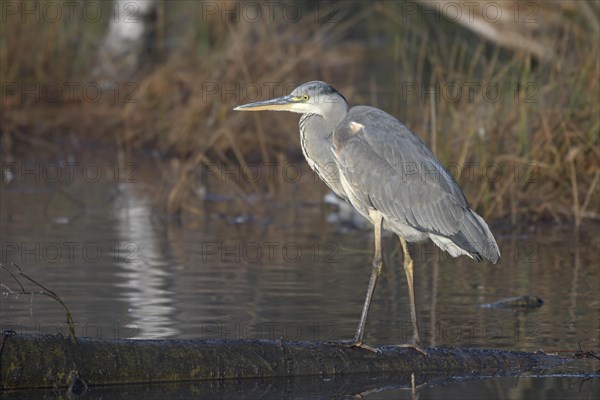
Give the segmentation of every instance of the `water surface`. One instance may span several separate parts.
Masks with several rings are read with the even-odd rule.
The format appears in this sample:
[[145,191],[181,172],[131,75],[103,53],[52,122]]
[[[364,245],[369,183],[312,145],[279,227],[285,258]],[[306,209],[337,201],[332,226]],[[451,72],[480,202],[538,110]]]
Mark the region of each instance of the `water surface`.
[[[327,190],[305,168],[300,179],[281,180],[274,196],[254,194],[243,197],[232,195],[226,177],[211,178],[204,201],[198,198],[197,208],[179,216],[164,214],[158,204],[165,186],[158,178],[162,171],[152,159],[143,157],[119,163],[110,155],[83,152],[70,158],[3,159],[5,169],[1,192],[1,219],[2,263],[18,263],[23,271],[61,296],[74,317],[77,335],[106,338],[163,338],[276,339],[317,341],[352,338],[358,321],[371,270],[372,232],[326,222],[332,210],[321,201]],[[453,259],[430,244],[410,245],[415,263],[415,290],[422,341],[427,346],[443,345],[554,352],[571,355],[578,350],[598,349],[600,304],[598,225],[589,226],[577,233],[567,225],[515,229],[491,222],[503,256],[498,264],[476,263],[466,258]],[[446,382],[421,388],[421,397],[452,398],[590,398],[598,389],[598,377],[582,382],[600,366],[591,360],[550,374]],[[411,335],[407,290],[398,241],[390,236],[384,240],[385,266],[369,314],[365,341],[374,345],[406,342]],[[67,333],[64,310],[45,296],[4,295],[0,309],[1,328],[20,332]],[[482,308],[482,304],[525,294],[538,296],[545,301],[541,309],[527,310]],[[367,398],[410,398],[410,390],[391,388],[373,391]],[[19,289],[5,271],[1,273],[3,292]],[[306,397],[320,395],[306,392]]]

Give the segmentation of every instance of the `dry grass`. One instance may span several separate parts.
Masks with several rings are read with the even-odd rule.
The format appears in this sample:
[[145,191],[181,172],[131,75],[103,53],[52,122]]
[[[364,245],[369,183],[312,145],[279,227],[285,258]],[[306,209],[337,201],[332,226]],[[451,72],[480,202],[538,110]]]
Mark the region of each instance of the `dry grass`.
[[[599,219],[600,215],[600,190],[596,176],[600,173],[599,159],[600,103],[598,36],[589,34],[589,15],[575,14],[566,19],[566,11],[555,7],[542,16],[555,22],[544,26],[548,36],[540,40],[548,46],[549,38],[560,37],[549,52],[556,55],[552,60],[540,61],[523,52],[513,52],[494,46],[482,39],[474,43],[455,28],[441,22],[431,29],[421,23],[408,25],[400,5],[385,3],[379,14],[394,23],[381,28],[388,31],[396,27],[401,56],[396,59],[395,70],[402,71],[394,90],[407,82],[425,83],[417,101],[403,103],[391,93],[379,93],[379,97],[391,97],[387,108],[404,120],[437,150],[438,157],[453,172],[474,206],[490,217],[509,217],[512,223],[549,216],[558,221],[572,218],[577,226],[583,218]],[[476,90],[474,98],[470,98],[464,85],[462,95],[455,100],[442,96],[435,104],[435,122],[431,114],[431,98],[426,91],[430,87],[440,91],[467,82],[481,84],[498,84],[504,92],[495,101]],[[557,19],[562,11],[563,19]]]
[[[352,103],[371,103],[396,115],[434,147],[440,159],[454,173],[474,206],[489,218],[509,218],[514,224],[528,218],[572,219],[577,226],[583,219],[600,219],[600,149],[598,35],[590,35],[585,27],[598,19],[571,9],[563,12],[561,24],[547,34],[563,39],[552,42],[554,58],[542,62],[523,52],[498,47],[449,22],[425,23],[416,18],[405,21],[399,4],[386,2],[374,7],[342,10],[338,23],[315,23],[309,13],[298,23],[263,20],[259,22],[211,20],[203,25],[193,24],[197,3],[180,3],[177,15],[191,19],[184,44],[151,68],[146,68],[135,81],[137,103],[106,99],[92,104],[80,95],[67,102],[24,101],[3,93],[2,133],[3,152],[11,151],[5,143],[51,143],[60,131],[79,137],[108,137],[124,149],[151,147],[159,150],[162,160],[177,160],[178,169],[163,168],[164,176],[174,182],[164,203],[170,211],[198,212],[199,167],[207,163],[244,165],[249,162],[296,160],[300,153],[296,120],[273,112],[267,116],[231,112],[232,106],[259,98],[248,98],[250,85],[261,88],[260,99],[283,94],[283,87],[315,78],[335,83]],[[10,19],[2,27],[0,71],[2,82],[29,84],[49,82],[87,81],[104,25],[28,23]],[[454,102],[442,97],[432,105],[431,96],[401,98],[402,85],[408,83],[447,89],[450,83],[472,82],[509,84],[498,101],[464,95]],[[274,181],[259,186],[242,182],[231,182],[230,191],[244,198],[247,193],[265,192],[273,195],[284,189]],[[164,18],[157,23],[158,35],[164,42]],[[274,91],[269,92],[266,82],[274,82]]]

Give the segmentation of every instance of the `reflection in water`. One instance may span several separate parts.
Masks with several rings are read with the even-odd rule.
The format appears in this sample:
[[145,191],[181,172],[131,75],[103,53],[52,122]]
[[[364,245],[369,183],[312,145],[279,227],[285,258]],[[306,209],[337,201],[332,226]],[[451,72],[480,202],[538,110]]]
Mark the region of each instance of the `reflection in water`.
[[[84,398],[89,400],[126,398],[147,400],[215,398],[232,399],[312,399],[392,399],[423,400],[432,398],[439,399],[562,399],[595,400],[600,389],[600,379],[589,379],[587,374],[555,375],[550,379],[545,375],[532,374],[523,376],[490,377],[483,374],[469,374],[459,377],[449,377],[432,371],[414,373],[414,394],[411,373],[388,375],[365,374],[327,377],[313,376],[290,378],[275,378],[188,382],[145,385],[130,385],[95,387],[86,393]],[[8,399],[37,398],[57,398],[56,391],[38,391],[3,393],[3,398]]]
[[171,270],[160,251],[162,238],[157,233],[152,223],[152,204],[146,193],[135,190],[140,185],[122,184],[119,187],[119,204],[113,210],[117,221],[116,234],[118,235],[116,265],[122,268],[122,272],[117,273],[118,279],[116,285],[125,289],[123,295],[128,304],[129,319],[135,321],[127,327],[135,332],[132,338],[158,338],[175,336],[180,332],[174,326],[172,316],[175,310],[172,304],[173,294],[168,288],[172,279]]

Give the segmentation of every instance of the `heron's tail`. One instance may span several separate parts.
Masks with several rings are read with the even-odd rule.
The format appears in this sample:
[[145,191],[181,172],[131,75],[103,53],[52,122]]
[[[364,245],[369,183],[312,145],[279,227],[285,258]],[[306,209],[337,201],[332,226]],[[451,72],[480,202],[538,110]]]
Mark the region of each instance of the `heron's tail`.
[[495,264],[501,255],[497,244],[486,222],[476,213],[470,209],[467,210],[458,230],[453,236],[443,236],[432,234],[428,235],[434,243],[454,257],[462,255],[466,255],[478,261],[486,259]]
[[486,222],[473,210],[468,210],[470,211],[464,219],[463,219],[459,233],[461,233],[465,240],[463,248],[469,252],[478,254],[480,257],[474,257],[477,258],[484,258],[494,263],[496,263],[500,256],[500,252],[497,243]]

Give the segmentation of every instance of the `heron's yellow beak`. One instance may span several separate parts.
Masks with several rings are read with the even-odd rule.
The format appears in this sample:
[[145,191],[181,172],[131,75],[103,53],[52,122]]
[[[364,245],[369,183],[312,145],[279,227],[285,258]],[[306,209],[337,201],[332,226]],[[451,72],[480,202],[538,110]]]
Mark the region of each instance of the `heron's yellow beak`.
[[268,100],[252,103],[251,103],[234,108],[234,110],[243,111],[258,111],[263,110],[288,111],[303,114],[311,113],[321,115],[321,111],[316,104],[307,102],[307,100],[302,98],[289,95]]
[[239,106],[234,108],[234,110],[239,111],[259,111],[264,110],[287,111],[292,111],[293,106],[297,105],[302,100],[299,98],[293,97],[290,95],[286,95],[288,96],[284,96],[268,100],[251,103]]

